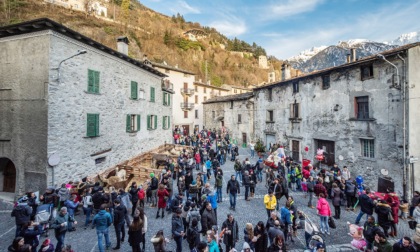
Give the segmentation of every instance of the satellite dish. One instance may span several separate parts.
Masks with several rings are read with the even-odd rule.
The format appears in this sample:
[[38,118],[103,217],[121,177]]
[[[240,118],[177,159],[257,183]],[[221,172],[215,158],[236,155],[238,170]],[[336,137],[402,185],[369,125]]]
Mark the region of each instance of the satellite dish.
[[389,173],[387,169],[381,169],[381,171],[380,171],[382,175],[387,176]]
[[341,155],[338,156],[340,157],[338,157],[340,161],[341,161],[345,158]]
[[56,153],[52,154],[48,159],[48,164],[51,166],[55,166],[59,164],[61,160],[60,156]]

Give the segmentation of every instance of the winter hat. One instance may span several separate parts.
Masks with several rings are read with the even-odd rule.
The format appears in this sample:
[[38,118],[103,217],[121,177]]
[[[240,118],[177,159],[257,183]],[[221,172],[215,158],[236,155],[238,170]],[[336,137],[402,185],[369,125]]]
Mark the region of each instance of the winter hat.
[[47,238],[47,240],[46,238],[42,244],[42,246],[49,246],[49,245],[51,242],[51,240]]
[[153,178],[155,177],[153,176],[155,176],[153,172],[151,174],[150,172],[150,177]]
[[163,174],[166,174],[167,171],[164,169],[160,172]]
[[318,244],[317,242],[316,248],[317,250],[321,248],[325,248],[325,245],[323,243],[319,242]]
[[191,184],[194,185],[196,185],[196,181],[194,179]]
[[248,249],[250,249],[250,245],[246,242],[244,242],[243,246],[243,250]]

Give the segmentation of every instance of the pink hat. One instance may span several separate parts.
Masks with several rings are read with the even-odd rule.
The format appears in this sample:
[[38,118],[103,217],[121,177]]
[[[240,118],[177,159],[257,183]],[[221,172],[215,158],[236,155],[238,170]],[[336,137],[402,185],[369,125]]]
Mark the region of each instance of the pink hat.
[[51,240],[47,238],[47,240],[46,238],[42,244],[42,246],[48,246],[51,242]]

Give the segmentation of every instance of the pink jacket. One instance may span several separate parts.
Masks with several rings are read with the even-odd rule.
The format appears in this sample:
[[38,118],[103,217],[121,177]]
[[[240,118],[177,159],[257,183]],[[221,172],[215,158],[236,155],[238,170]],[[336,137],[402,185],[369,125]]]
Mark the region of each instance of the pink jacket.
[[324,198],[319,198],[317,205],[318,214],[322,216],[331,216],[331,210],[328,201]]

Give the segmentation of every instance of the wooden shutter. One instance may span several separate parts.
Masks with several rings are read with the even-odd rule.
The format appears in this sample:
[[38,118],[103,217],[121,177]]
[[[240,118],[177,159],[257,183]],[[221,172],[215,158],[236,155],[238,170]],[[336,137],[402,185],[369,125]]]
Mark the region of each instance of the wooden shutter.
[[138,98],[138,83],[134,81],[131,81],[131,99],[133,99],[137,100]]
[[95,80],[94,71],[93,71],[89,69],[88,70],[88,90],[86,91],[90,92],[94,92],[94,82]]
[[165,129],[166,127],[166,116],[163,116],[162,128]]
[[298,113],[297,117],[300,118],[302,118],[301,111],[301,104],[299,103],[297,104],[298,108]]
[[168,116],[167,119],[167,128],[168,130],[171,126],[170,121],[170,116]]
[[169,107],[171,104],[171,94],[169,93],[167,93],[167,99],[168,97],[167,104]]
[[99,136],[99,114],[87,114],[87,135],[88,137],[92,137]]
[[153,102],[155,101],[155,89],[156,88],[152,87],[150,89],[150,101]]
[[132,115],[128,114],[126,116],[126,132],[131,132],[131,116]]
[[147,128],[149,131],[152,127],[151,126],[151,115],[148,115],[147,118]]
[[136,130],[139,131],[140,129],[140,125],[141,121],[140,117],[141,119],[140,115],[137,115],[137,119],[136,117],[137,121],[137,126]]
[[99,136],[99,114],[95,114],[95,136]]
[[156,129],[157,127],[157,116],[154,116],[154,128],[152,129]]
[[168,98],[168,94],[165,92],[163,92],[163,105],[168,105],[167,98],[168,100],[167,96]]
[[99,93],[99,86],[100,76],[100,72],[98,71],[94,71],[94,81],[95,79],[94,86],[94,91],[95,93]]

